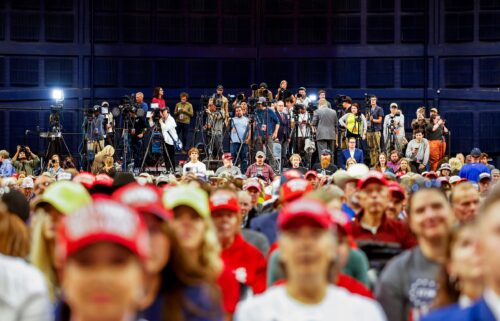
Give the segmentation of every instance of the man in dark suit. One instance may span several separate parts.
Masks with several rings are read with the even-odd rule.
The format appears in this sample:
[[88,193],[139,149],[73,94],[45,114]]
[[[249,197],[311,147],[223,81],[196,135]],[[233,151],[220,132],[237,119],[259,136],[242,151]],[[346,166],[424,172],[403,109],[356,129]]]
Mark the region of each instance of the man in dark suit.
[[341,168],[346,169],[347,159],[352,158],[357,162],[355,163],[363,163],[364,159],[363,151],[360,149],[356,148],[356,138],[352,137],[348,139],[348,148],[343,150],[342,151],[340,159],[340,164]]
[[277,114],[279,122],[278,139],[281,146],[281,162],[283,168],[286,165],[288,148],[290,138],[291,126],[290,115],[284,113],[285,106],[283,101],[278,101],[276,105],[277,109]]
[[[317,150],[321,151],[326,149],[331,150],[335,155],[335,150],[336,140],[338,128],[338,119],[336,111],[327,107],[327,105],[320,105],[313,115],[312,124],[316,129]],[[320,90],[318,94],[325,92]]]

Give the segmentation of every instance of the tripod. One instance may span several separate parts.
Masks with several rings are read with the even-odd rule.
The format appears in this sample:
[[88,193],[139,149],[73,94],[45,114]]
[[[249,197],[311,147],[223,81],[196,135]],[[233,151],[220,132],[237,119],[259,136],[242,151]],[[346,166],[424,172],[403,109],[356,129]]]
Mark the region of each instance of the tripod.
[[[70,157],[73,158],[71,153],[62,133],[60,131],[58,132],[52,132],[46,133],[47,135],[39,136],[47,139],[48,137],[49,141],[46,151],[44,155],[44,159],[48,160],[55,154],[56,154],[60,156],[61,148],[61,141],[63,145],[65,149],[65,150]],[[49,161],[44,167],[42,163],[41,168],[48,169],[48,165]]]
[[161,163],[162,159],[166,168],[167,163],[167,159],[171,169],[170,172],[175,171],[175,167],[174,167],[171,159],[167,149],[166,143],[162,134],[161,130],[161,126],[155,121],[151,129],[151,133],[146,149],[141,165],[140,170],[142,173],[144,170],[144,166],[148,155],[152,145],[153,139],[158,140],[161,150],[160,155],[156,161],[155,166],[156,170],[156,174],[158,175],[160,174],[158,168]]
[[195,144],[197,140],[196,140],[198,135],[200,135],[201,141],[203,145],[203,147],[205,155],[208,155],[207,150],[206,142],[206,138],[204,132],[203,117],[205,113],[205,110],[201,110],[203,111],[198,111],[196,115],[196,121],[193,136],[192,142],[191,146],[196,146]]

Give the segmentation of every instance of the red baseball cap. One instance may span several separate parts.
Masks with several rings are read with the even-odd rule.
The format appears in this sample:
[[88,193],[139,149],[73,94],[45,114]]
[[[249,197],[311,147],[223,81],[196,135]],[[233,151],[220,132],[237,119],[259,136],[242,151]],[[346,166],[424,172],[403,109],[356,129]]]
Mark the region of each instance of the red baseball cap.
[[332,221],[331,216],[326,206],[319,201],[310,199],[299,199],[285,205],[281,210],[277,219],[278,230],[284,230],[296,227],[300,227],[306,225],[313,225],[324,229],[328,229],[332,227]]
[[363,189],[368,183],[375,182],[385,186],[388,186],[388,182],[384,175],[382,173],[375,171],[370,171],[365,177],[365,178],[358,181],[357,189]]
[[87,188],[89,189],[93,186],[95,181],[95,177],[93,174],[86,172],[81,172],[73,178],[73,181],[79,183],[83,185]]
[[247,190],[252,187],[256,188],[260,193],[261,191],[261,185],[256,180],[252,179],[248,181],[247,182],[243,187],[243,190]]
[[149,256],[149,246],[147,229],[142,219],[134,210],[107,197],[101,196],[91,204],[78,210],[71,215],[63,218],[58,230],[58,239],[56,250],[56,254],[62,263],[69,257],[81,249],[96,243],[105,242],[111,242],[123,246],[131,251],[144,261]]
[[289,169],[282,174],[284,178],[288,181],[289,180],[295,179],[302,178],[302,176],[301,172],[295,169]]
[[112,186],[113,182],[113,178],[106,174],[99,174],[95,176],[94,186],[95,185],[101,185],[108,186]]
[[388,183],[388,188],[392,195],[396,194],[399,195],[403,200],[406,196],[405,192],[404,190],[399,183],[392,181]]
[[113,193],[113,199],[126,205],[127,205],[136,210],[141,214],[148,213],[154,214],[163,220],[170,220],[173,216],[172,212],[165,209],[163,205],[162,198],[163,193],[160,189],[152,185],[141,185],[138,183],[131,183],[119,189]]
[[283,184],[280,189],[280,198],[282,202],[286,203],[294,200],[302,196],[308,192],[313,190],[312,184],[308,181],[304,179],[292,179]]
[[317,172],[313,170],[309,170],[304,176],[304,178],[306,178],[311,175],[316,176],[314,177],[318,177],[318,173]]
[[429,171],[431,172],[427,172],[425,176],[426,178],[433,179],[437,179],[438,177],[437,173],[433,171]]
[[210,207],[212,214],[216,211],[223,210],[227,210],[238,213],[240,212],[240,207],[237,196],[233,192],[228,191],[220,190],[222,191],[217,191],[212,194],[209,199]]
[[223,155],[223,159],[228,160],[232,160],[232,156],[231,153],[224,153]]

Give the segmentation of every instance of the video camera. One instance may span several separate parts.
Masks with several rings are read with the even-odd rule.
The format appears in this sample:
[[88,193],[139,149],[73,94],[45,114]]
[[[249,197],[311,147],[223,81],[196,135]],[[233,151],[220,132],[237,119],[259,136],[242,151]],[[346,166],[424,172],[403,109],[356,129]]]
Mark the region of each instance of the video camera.
[[157,124],[162,116],[161,115],[161,111],[158,103],[153,103],[150,105],[151,109],[150,112],[149,110],[146,116],[148,118],[152,118],[153,122]]
[[129,95],[131,96],[125,95],[121,97],[123,98],[121,98],[118,106],[113,108],[112,113],[115,118],[119,117],[121,115],[126,118],[130,116],[130,113],[136,113],[138,117],[144,117],[145,113],[143,109],[138,107],[135,101],[135,94]]

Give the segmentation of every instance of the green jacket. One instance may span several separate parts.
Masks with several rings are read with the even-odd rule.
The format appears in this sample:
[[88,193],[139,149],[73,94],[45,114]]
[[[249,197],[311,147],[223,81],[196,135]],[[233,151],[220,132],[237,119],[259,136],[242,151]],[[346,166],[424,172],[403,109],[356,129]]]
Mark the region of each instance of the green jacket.
[[189,124],[190,122],[191,117],[193,117],[193,107],[188,101],[184,104],[180,103],[177,103],[175,107],[174,116],[176,120],[178,123]]
[[35,155],[32,159],[24,161],[21,161],[17,160],[13,162],[13,165],[16,170],[17,173],[21,172],[25,172],[27,176],[32,175],[33,175],[33,172],[34,168],[38,167],[40,163],[40,161],[39,157]]

